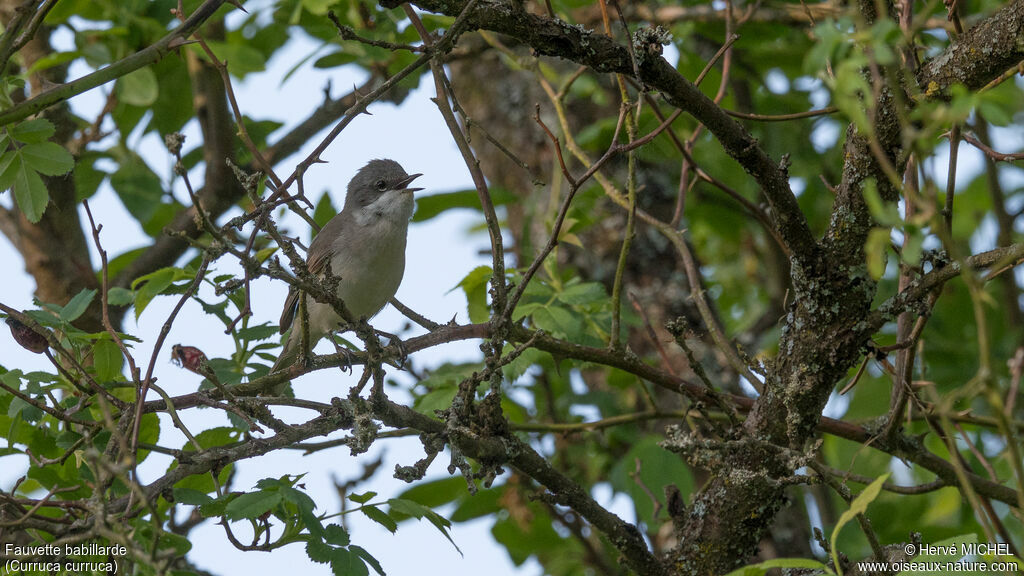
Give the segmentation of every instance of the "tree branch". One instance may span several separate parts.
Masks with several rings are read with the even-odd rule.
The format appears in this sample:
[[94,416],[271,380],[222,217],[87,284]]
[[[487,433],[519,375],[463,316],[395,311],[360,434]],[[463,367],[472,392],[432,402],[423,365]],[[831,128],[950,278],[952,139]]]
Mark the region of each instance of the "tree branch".
[[1005,71],[1018,65],[1024,58],[1024,0],[1014,0],[954,40],[946,50],[924,63],[918,72],[917,79],[926,96],[933,97],[937,96],[944,97],[952,85],[961,84],[972,90],[981,88]]

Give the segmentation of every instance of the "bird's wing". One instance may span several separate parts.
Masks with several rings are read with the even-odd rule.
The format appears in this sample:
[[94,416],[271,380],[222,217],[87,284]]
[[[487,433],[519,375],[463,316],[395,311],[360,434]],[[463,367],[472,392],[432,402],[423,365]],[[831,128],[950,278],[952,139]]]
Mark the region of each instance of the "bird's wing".
[[345,218],[339,213],[326,224],[320,231],[313,240],[307,254],[307,268],[312,274],[317,275],[325,271],[327,263],[333,252],[332,240],[339,238],[343,229]]
[[[307,253],[307,268],[313,275],[318,275],[325,271],[332,252],[331,240],[339,236],[343,227],[344,220],[339,213],[327,223],[314,238]],[[291,325],[297,310],[298,290],[292,286],[289,291],[279,323],[281,333],[285,332]]]
[[282,334],[288,330],[292,323],[296,312],[298,296],[298,290],[294,287],[290,287],[279,322],[279,332]]

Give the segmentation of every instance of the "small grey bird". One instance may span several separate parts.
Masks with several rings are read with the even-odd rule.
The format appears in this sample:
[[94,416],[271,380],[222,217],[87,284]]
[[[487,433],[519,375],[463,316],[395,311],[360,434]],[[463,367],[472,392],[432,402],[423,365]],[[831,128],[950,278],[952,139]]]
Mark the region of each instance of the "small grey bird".
[[[404,273],[408,225],[414,210],[413,193],[423,188],[410,188],[409,184],[422,174],[409,175],[398,163],[389,159],[374,159],[358,171],[349,184],[343,209],[322,228],[311,243],[307,255],[307,267],[310,273],[323,277],[329,261],[331,274],[339,279],[337,295],[355,317],[371,317],[378,313],[396,293]],[[302,318],[298,314],[299,292],[293,287],[289,292],[280,320],[281,334],[294,324],[281,353],[271,371],[276,371],[292,364],[298,356],[303,333]],[[317,302],[303,295],[309,320],[308,343],[310,350],[323,337],[340,326],[343,320],[329,304]],[[274,395],[283,392],[286,383],[271,391]]]

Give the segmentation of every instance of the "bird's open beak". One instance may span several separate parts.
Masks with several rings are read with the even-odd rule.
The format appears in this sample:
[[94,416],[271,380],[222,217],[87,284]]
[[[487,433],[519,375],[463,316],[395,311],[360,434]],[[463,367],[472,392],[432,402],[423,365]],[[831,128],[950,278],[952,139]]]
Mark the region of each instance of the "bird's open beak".
[[410,192],[414,192],[419,191],[424,189],[422,188],[408,188],[408,185],[414,180],[423,174],[417,173],[406,177],[401,180],[395,185],[395,189],[400,190],[405,190]]

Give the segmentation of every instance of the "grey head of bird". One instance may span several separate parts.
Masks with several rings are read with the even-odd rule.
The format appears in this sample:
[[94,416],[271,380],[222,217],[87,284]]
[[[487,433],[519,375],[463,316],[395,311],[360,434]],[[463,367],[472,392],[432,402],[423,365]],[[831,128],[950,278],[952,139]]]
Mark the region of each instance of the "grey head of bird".
[[376,159],[369,162],[357,172],[348,185],[345,209],[356,210],[369,206],[396,192],[416,192],[423,188],[408,188],[409,184],[422,174],[409,175],[396,161],[388,159]]

